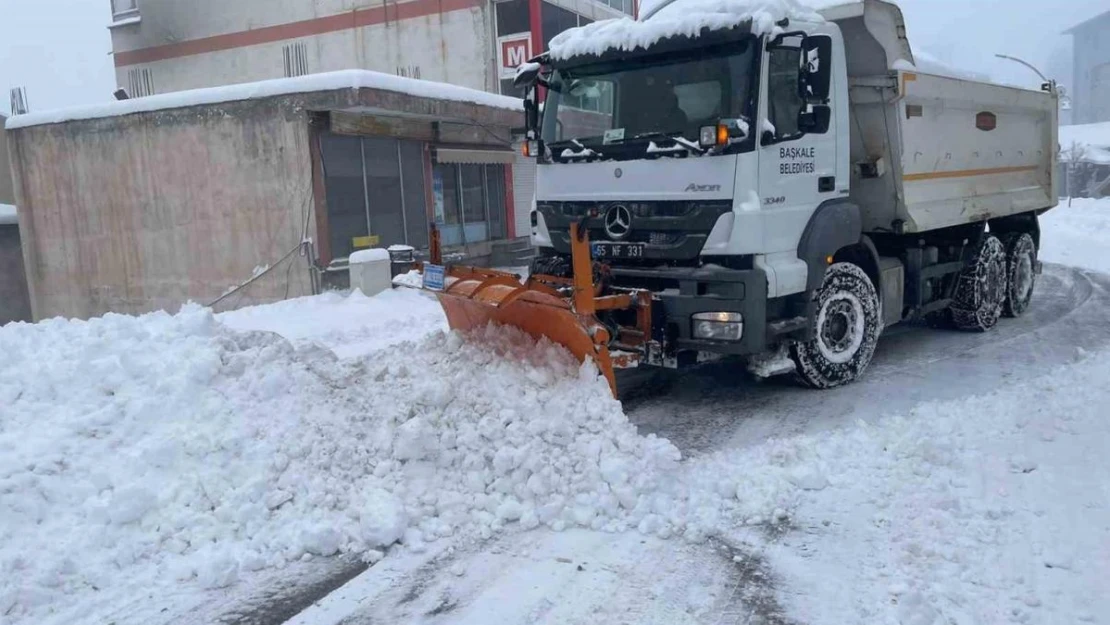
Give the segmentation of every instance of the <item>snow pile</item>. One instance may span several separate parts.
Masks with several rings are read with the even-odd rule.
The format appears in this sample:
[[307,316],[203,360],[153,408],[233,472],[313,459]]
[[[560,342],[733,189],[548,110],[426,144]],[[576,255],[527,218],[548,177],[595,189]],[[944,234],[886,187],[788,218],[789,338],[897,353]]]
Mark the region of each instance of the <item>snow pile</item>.
[[344,70],[286,78],[169,93],[92,105],[65,108],[18,115],[8,118],[6,125],[8,130],[67,121],[109,117],[161,110],[264,98],[290,94],[365,88],[396,92],[419,97],[458,101],[511,110],[522,110],[522,100],[455,85],[405,77],[365,70]]
[[1110,472],[1104,456],[1110,433],[1105,407],[1110,401],[1110,353],[1101,353],[1081,362],[1045,372],[1043,377],[970,399],[922,404],[909,414],[822,435],[796,438],[792,443],[819,460],[811,476],[827,488],[805,495],[792,521],[807,528],[805,562],[783,562],[802,583],[793,583],[795,600],[820,609],[798,608],[800,620],[809,623],[879,622],[920,623],[1077,623],[1110,613],[1110,603],[1102,589],[1110,572],[1110,505],[1105,494]]
[[1080,267],[1110,273],[1110,257],[1107,253],[1107,235],[1110,231],[1110,199],[1075,198],[1071,200],[1064,200],[1057,206],[1040,217],[1040,224],[1042,229],[1040,258],[1045,261]]
[[[296,347],[273,333],[231,331],[207,310],[191,306],[176,315],[110,316],[88,321],[55,320],[0,328],[0,559],[0,613],[17,622],[74,622],[94,597],[138,595],[171,587],[220,588],[256,571],[315,556],[354,553],[373,561],[397,540],[413,551],[450,536],[487,536],[510,527],[581,527],[701,540],[728,525],[785,518],[794,501],[783,461],[797,454],[767,450],[768,471],[726,464],[723,457],[707,458],[690,474],[681,469],[679,451],[666,440],[639,436],[592,365],[581,366],[565,350],[509,330],[485,329],[471,343],[454,333],[387,348],[362,361],[337,361],[332,353],[310,344]],[[803,475],[800,482],[808,488],[820,481]]]
[[0,203],[0,225],[9,225],[18,224],[17,210],[15,206]]
[[600,55],[610,50],[632,51],[650,46],[666,38],[680,36],[694,37],[704,29],[716,30],[734,28],[750,22],[753,35],[777,32],[782,29],[775,24],[787,17],[794,20],[824,22],[822,17],[796,0],[678,0],[672,4],[663,7],[642,22],[627,17],[600,21],[567,30],[554,37],[548,47],[552,59],[565,59],[582,55]]
[[299,346],[318,344],[328,348],[341,358],[358,357],[406,341],[418,341],[437,331],[445,331],[448,327],[441,307],[431,294],[403,288],[385,291],[369,298],[356,289],[349,294],[327,292],[319,296],[296,298],[271,304],[243,308],[218,314],[218,320],[229,327],[241,331],[257,330],[277,333]]
[[391,257],[388,250],[380,248],[370,248],[356,251],[349,255],[348,262],[351,264],[355,264],[384,261],[389,261]]

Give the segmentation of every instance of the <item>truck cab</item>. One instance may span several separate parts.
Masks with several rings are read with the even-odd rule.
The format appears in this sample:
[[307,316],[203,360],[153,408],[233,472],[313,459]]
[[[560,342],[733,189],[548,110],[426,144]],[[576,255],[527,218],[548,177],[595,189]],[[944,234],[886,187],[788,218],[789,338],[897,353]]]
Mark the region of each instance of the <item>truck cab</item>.
[[[981,241],[993,219],[992,230],[1035,234],[1035,212],[1054,206],[1052,172],[1035,184],[1049,190],[1028,200],[1016,199],[1010,188],[1031,185],[998,172],[999,200],[970,219],[968,196],[984,196],[980,187],[930,188],[917,206],[907,176],[905,82],[914,67],[900,11],[892,3],[869,0],[822,15],[802,10],[776,17],[714,12],[699,16],[697,6],[679,0],[638,22],[600,23],[569,31],[552,40],[551,49],[520,69],[517,82],[527,87],[528,151],[538,161],[532,241],[539,253],[533,272],[559,275],[569,269],[571,223],[587,233],[606,287],[650,290],[657,305],[656,350],[646,361],[671,368],[731,354],[757,360],[790,355],[794,369],[812,386],[834,386],[857,377],[866,367],[881,329],[905,319],[942,315],[958,300],[960,275],[979,261]],[[1005,297],[1005,279],[999,278],[994,300]],[[945,216],[928,223],[924,215],[939,212]]]

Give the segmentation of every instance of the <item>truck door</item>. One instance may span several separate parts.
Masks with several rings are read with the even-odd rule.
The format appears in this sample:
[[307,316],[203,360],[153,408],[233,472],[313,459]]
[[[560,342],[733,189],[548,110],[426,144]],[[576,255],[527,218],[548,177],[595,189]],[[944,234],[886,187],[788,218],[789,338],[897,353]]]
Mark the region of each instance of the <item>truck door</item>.
[[[765,61],[764,117],[760,125],[759,192],[764,214],[766,249],[768,253],[796,251],[799,238],[815,208],[823,202],[838,196],[837,187],[844,188],[848,181],[836,181],[837,151],[835,124],[836,116],[832,108],[822,111],[818,125],[813,126],[813,112],[817,107],[807,104],[800,94],[801,61],[803,53],[799,37],[795,37],[795,44],[769,45]],[[832,62],[830,57],[820,62]]]

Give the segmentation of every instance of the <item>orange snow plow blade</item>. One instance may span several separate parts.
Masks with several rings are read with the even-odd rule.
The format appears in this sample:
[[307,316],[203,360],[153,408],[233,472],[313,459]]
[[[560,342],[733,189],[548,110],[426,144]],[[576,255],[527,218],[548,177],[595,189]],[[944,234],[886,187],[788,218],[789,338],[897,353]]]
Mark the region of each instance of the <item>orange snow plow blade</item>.
[[[583,230],[581,238],[576,224],[571,226],[573,278],[540,275],[530,276],[524,283],[514,274],[482,268],[459,266],[442,267],[438,229],[431,230],[431,254],[433,266],[443,268],[442,289],[434,290],[453,330],[467,331],[493,323],[515,327],[537,339],[543,337],[566,348],[581,362],[591,358],[609,384],[615,398],[617,393],[614,369],[633,367],[639,363],[643,346],[651,337],[651,295],[645,291],[599,296],[593,283],[593,262],[590,257],[589,244]],[[609,329],[597,319],[597,312],[637,309],[635,327],[616,326],[617,336],[612,336]],[[421,273],[426,272],[430,266],[420,264]]]
[[469,330],[484,326],[491,322],[515,327],[537,339],[543,337],[566,348],[581,362],[589,358],[593,359],[615,394],[616,390],[615,376],[607,344],[609,337],[608,331],[591,317],[576,314],[568,300],[532,286],[526,286],[510,277],[493,276],[457,279],[448,278],[444,291],[437,296],[446,314],[450,328],[457,330]]

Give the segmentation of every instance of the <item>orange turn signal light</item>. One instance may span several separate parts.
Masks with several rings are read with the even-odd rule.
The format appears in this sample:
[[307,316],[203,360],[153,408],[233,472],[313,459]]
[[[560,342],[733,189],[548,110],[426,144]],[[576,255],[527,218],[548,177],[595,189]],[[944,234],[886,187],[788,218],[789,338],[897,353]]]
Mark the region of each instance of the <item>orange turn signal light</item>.
[[718,125],[717,130],[716,136],[717,144],[721,146],[727,145],[729,141],[729,131],[728,127],[722,124],[723,125]]

